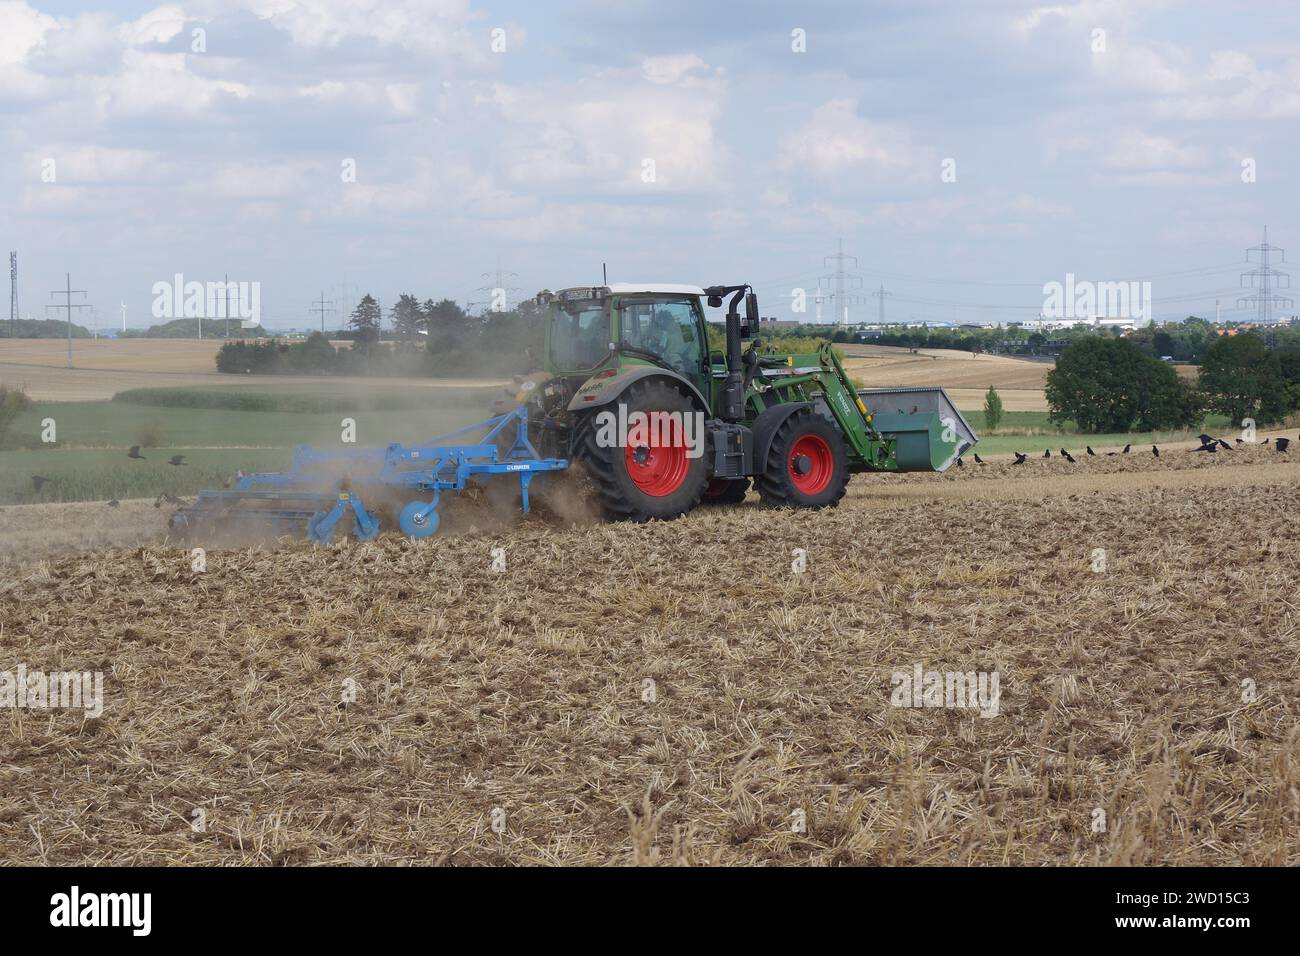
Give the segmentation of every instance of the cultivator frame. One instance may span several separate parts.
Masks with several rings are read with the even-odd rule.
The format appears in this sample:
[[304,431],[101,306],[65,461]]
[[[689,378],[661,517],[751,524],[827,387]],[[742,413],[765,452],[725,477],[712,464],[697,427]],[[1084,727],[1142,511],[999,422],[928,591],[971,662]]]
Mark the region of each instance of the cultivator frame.
[[[296,446],[290,470],[280,473],[261,473],[242,476],[233,490],[203,490],[194,504],[172,516],[171,529],[185,538],[205,527],[251,525],[288,531],[299,527],[311,541],[324,544],[351,518],[348,530],[359,540],[371,540],[383,528],[379,508],[367,506],[366,501],[406,499],[396,516],[399,528],[411,538],[424,538],[436,533],[440,522],[437,510],[442,492],[463,492],[472,482],[484,476],[516,475],[520,484],[522,511],[529,512],[529,485],[537,474],[567,469],[567,459],[540,457],[527,436],[528,412],[523,406],[411,447],[396,442],[382,448],[323,450],[304,445]],[[512,426],[514,430],[511,445],[501,450]],[[478,433],[478,440],[465,444],[455,442]]]

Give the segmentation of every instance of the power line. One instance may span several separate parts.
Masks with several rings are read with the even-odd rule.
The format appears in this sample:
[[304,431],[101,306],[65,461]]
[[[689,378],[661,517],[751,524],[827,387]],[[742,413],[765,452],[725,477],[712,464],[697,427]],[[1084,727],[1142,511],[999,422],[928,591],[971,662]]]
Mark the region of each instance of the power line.
[[515,286],[508,286],[506,282],[519,279],[519,274],[503,270],[498,256],[496,269],[492,272],[481,273],[482,280],[491,280],[495,277],[495,285],[481,286],[476,291],[489,294],[488,303],[489,311],[496,311],[509,312],[509,305],[510,293],[518,292],[519,288]]
[[[226,340],[229,341],[231,337],[230,319],[231,315],[230,308],[230,285],[227,273],[224,277],[223,289],[224,293],[225,335]],[[239,301],[239,289],[237,289],[237,301]],[[240,307],[242,308],[242,301],[240,301]]]
[[885,323],[885,298],[894,294],[885,290],[882,283],[877,292],[871,294],[879,299],[879,310],[878,321],[882,327]]
[[1254,303],[1257,309],[1257,319],[1262,324],[1271,324],[1273,305],[1294,305],[1292,300],[1271,292],[1275,279],[1277,288],[1290,287],[1290,274],[1270,267],[1270,258],[1272,253],[1278,253],[1278,261],[1284,261],[1286,251],[1269,243],[1267,237],[1267,227],[1265,225],[1262,244],[1247,249],[1248,261],[1251,253],[1257,253],[1259,257],[1260,267],[1241,274],[1241,280],[1249,279],[1251,288],[1255,288],[1257,279],[1259,291],[1238,299],[1237,304],[1240,309],[1244,303]]
[[18,275],[17,252],[13,250],[10,254],[11,296],[10,338],[16,338],[16,321],[18,317]]
[[46,306],[47,309],[56,308],[65,308],[67,313],[67,368],[73,368],[72,345],[72,309],[94,309],[92,305],[84,303],[76,304],[72,303],[72,296],[76,294],[87,295],[86,290],[72,290],[70,280],[70,274],[66,274],[66,290],[57,290],[50,293],[51,297],[61,295],[65,296],[65,302],[62,306],[55,304]]
[[857,270],[859,263],[855,256],[846,256],[843,251],[843,240],[839,239],[836,254],[823,257],[823,268],[833,261],[836,265],[835,273],[821,278],[834,279],[834,290],[831,296],[835,307],[835,324],[848,324],[848,305],[863,302],[860,296],[846,292],[846,288],[860,289],[864,283],[860,277],[845,270],[845,262],[851,259],[853,263],[853,269]]
[[334,304],[332,300],[328,301],[324,299],[324,294],[322,289],[319,301],[313,303],[313,307],[308,311],[317,312],[320,316],[320,330],[323,336],[325,330],[325,314],[335,312],[333,306]]

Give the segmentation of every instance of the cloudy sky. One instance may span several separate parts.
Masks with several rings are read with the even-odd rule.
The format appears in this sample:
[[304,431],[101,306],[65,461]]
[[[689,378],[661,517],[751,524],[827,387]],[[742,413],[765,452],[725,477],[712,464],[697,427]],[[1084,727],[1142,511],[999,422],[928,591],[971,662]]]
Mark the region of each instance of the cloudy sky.
[[[389,303],[401,292],[478,301],[498,265],[521,294],[597,280],[606,261],[613,279],[754,283],[768,313],[788,314],[792,288],[814,288],[841,236],[868,293],[883,282],[891,319],[1029,318],[1050,280],[1151,278],[1157,318],[1234,309],[1245,253],[1268,223],[1273,242],[1300,250],[1296,216],[1300,150],[1300,5],[1262,0],[1240,10],[1220,2],[1091,0],[1042,6],[998,0],[814,0],[713,4],[690,0],[483,2],[479,0],[180,0],[162,5],[121,0],[0,0],[0,245],[20,252],[23,311],[39,315],[66,270],[89,293],[101,326],[113,323],[124,300],[133,326],[147,323],[154,282],[172,277],[260,281],[264,316],[272,326],[308,325],[314,296],[345,303],[367,290]],[[874,316],[877,301],[867,296],[851,315]]]

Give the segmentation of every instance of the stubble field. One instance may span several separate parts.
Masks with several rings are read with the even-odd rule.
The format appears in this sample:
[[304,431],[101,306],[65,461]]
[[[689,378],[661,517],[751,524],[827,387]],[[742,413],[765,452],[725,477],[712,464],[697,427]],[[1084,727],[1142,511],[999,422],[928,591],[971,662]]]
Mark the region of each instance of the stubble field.
[[[373,378],[286,375],[237,375],[217,373],[214,359],[222,343],[218,340],[136,339],[73,339],[74,368],[67,368],[67,342],[59,339],[0,339],[0,383],[23,389],[31,400],[43,402],[105,402],[118,392],[141,387],[174,388],[215,387],[239,389],[346,387],[360,388],[375,384]],[[456,389],[492,384],[496,380],[394,377],[383,379],[383,385],[410,388]]]
[[[104,714],[0,710],[0,861],[10,863],[242,863],[1207,864],[1300,864],[1300,636],[1297,462],[1257,446],[1230,454],[1102,457],[1072,471],[1060,460],[968,467],[942,476],[859,476],[839,509],[815,513],[705,508],[671,524],[568,526],[539,514],[508,528],[490,524],[416,544],[388,535],[371,544],[211,551],[200,573],[186,551],[156,543],[10,565],[0,589],[2,666],[104,672]],[[895,678],[928,671],[997,674],[998,712],[892,706]],[[156,514],[146,502],[130,518],[137,529]]]
[[844,364],[849,373],[872,387],[942,385],[960,410],[982,409],[987,389],[991,386],[998,390],[1006,411],[1048,411],[1044,390],[1046,373],[1053,367],[1051,363],[1012,357],[970,353],[946,349],[909,349],[894,347],[846,344],[839,347],[844,355]]

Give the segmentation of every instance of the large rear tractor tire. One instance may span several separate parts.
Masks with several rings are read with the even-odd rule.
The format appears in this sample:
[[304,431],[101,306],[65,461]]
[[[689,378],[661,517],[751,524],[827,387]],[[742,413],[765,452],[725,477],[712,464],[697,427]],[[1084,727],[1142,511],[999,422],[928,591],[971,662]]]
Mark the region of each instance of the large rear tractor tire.
[[[693,400],[663,380],[633,384],[618,400],[626,405],[629,423],[633,421],[633,413],[678,412],[678,418],[670,419],[662,431],[665,443],[646,441],[631,427],[625,444],[608,440],[610,429],[600,429],[597,417],[602,410],[617,415],[616,404],[585,413],[577,423],[573,443],[574,454],[585,464],[596,488],[601,508],[607,519],[643,522],[652,519],[667,520],[677,518],[699,505],[708,478],[705,455],[689,456],[685,431],[681,424],[699,411]],[[698,434],[695,439],[702,442],[705,436]]]
[[845,493],[848,480],[847,451],[843,436],[833,423],[811,409],[802,409],[789,416],[779,427],[771,442],[764,470],[757,478],[758,491],[764,505],[777,507],[816,508],[836,506]]

